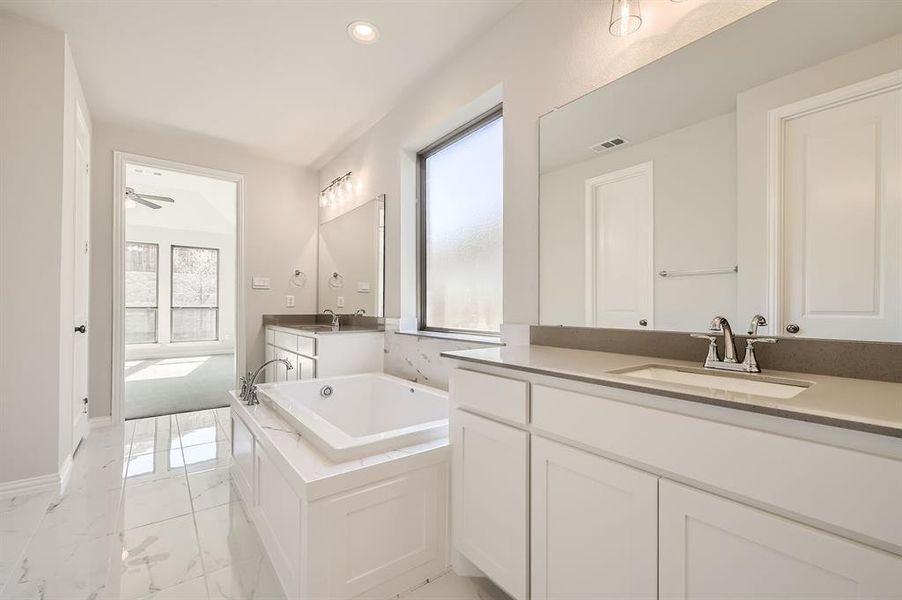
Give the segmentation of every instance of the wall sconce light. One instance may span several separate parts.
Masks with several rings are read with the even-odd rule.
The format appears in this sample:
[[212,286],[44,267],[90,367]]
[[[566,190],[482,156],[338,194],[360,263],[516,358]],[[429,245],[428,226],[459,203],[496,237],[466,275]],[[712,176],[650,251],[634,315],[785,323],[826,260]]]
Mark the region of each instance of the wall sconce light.
[[351,194],[353,190],[352,179],[352,171],[345,174],[332,180],[329,185],[322,189],[320,193],[320,207],[324,207],[331,206],[342,201]]
[[610,33],[615,36],[625,36],[633,33],[638,30],[642,23],[641,10],[640,12],[639,0],[613,0],[611,18],[609,29]]

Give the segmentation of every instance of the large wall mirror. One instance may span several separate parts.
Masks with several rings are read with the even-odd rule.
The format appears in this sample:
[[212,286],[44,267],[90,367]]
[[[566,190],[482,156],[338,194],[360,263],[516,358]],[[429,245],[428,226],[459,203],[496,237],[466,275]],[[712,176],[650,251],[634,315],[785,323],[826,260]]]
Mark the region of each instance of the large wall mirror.
[[318,278],[318,298],[319,310],[331,309],[338,314],[360,313],[369,316],[384,317],[385,213],[385,195],[381,195],[320,225],[319,234]]
[[540,123],[540,320],[541,324],[685,331],[705,330],[714,314],[727,316],[739,331],[758,313],[768,318],[767,335],[902,342],[902,2],[780,2],[768,6],[688,46],[541,117]]

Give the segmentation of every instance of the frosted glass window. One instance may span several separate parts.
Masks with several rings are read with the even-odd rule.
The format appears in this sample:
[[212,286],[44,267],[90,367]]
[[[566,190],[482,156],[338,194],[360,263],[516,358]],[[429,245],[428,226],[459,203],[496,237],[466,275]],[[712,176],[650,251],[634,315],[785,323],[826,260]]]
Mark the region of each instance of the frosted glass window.
[[218,340],[218,315],[219,249],[176,246],[172,246],[171,317],[171,342],[202,341]]
[[503,120],[500,111],[477,122],[473,127],[421,155],[421,185],[424,213],[421,217],[422,247],[420,328],[431,329],[485,332],[499,332],[502,318],[502,262]]
[[157,343],[158,279],[158,245],[151,243],[127,242],[125,256],[125,311],[124,334],[126,344]]

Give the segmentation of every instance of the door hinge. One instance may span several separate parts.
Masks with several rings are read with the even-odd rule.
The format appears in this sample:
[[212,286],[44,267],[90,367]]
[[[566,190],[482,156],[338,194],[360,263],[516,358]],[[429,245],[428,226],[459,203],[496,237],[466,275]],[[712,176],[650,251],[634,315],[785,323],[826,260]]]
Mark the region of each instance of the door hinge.
[[88,408],[89,400],[86,396],[82,401],[83,403],[83,407],[84,407],[82,411],[83,413],[87,413],[88,412]]
[[85,173],[89,173],[89,164],[86,164],[85,167]]

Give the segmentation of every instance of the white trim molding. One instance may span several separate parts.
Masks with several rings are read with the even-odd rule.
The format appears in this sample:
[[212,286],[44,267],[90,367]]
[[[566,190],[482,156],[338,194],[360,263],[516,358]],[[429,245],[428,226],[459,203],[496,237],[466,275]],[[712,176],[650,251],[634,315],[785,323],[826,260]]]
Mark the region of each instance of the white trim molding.
[[113,424],[112,416],[106,415],[108,416],[103,416],[93,417],[89,419],[89,426],[90,430],[110,426]]
[[111,424],[123,424],[124,376],[125,346],[124,341],[124,258],[125,230],[124,193],[127,164],[136,164],[151,168],[157,168],[233,182],[236,186],[236,276],[235,283],[236,305],[235,344],[236,366],[236,386],[238,376],[246,370],[245,315],[246,229],[246,180],[245,175],[119,151],[114,151],[113,204],[113,274],[112,355]]
[[767,114],[767,144],[766,148],[767,180],[767,318],[773,334],[780,335],[785,324],[783,320],[784,306],[784,220],[785,208],[783,167],[786,123],[790,120],[897,89],[902,88],[902,70],[897,70],[850,85],[769,110]]
[[73,458],[71,454],[66,457],[60,468],[59,472],[23,479],[0,483],[0,498],[6,498],[14,496],[31,494],[49,491],[61,495],[65,490],[71,477],[73,462]]

